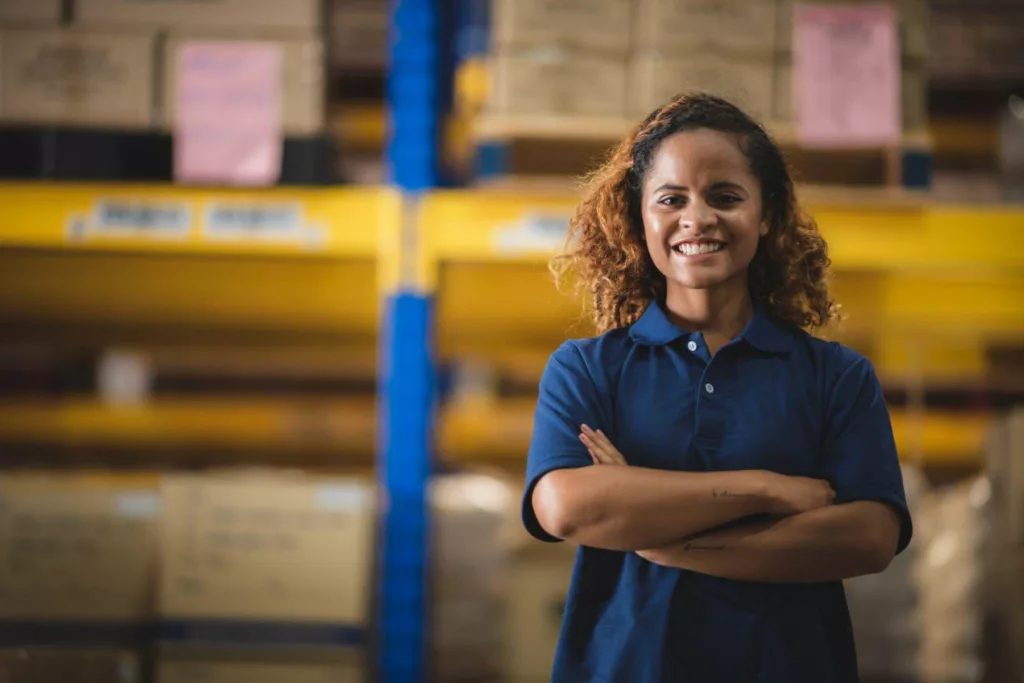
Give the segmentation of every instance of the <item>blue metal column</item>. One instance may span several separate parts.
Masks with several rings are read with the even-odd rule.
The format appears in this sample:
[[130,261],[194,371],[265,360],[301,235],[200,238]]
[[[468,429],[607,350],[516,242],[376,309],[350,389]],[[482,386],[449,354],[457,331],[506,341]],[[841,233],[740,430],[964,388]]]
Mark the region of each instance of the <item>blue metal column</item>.
[[429,677],[427,652],[429,615],[429,484],[432,467],[432,436],[435,369],[431,350],[433,337],[431,293],[426,291],[416,264],[419,249],[417,209],[422,194],[442,184],[441,141],[445,114],[451,100],[452,65],[446,31],[445,0],[392,0],[391,61],[387,88],[392,125],[386,159],[393,183],[403,192],[403,204],[398,275],[393,291],[386,292],[381,348],[379,477],[386,497],[381,538],[381,575],[378,622],[379,680],[383,683],[424,683]]

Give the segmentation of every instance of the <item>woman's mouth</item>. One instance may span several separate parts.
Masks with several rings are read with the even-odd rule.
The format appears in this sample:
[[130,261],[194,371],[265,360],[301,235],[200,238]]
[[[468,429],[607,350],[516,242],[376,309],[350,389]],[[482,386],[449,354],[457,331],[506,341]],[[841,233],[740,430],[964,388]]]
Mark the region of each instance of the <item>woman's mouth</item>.
[[721,250],[726,246],[725,243],[716,241],[704,241],[700,242],[686,242],[675,245],[672,249],[676,252],[685,256],[694,256],[714,253]]

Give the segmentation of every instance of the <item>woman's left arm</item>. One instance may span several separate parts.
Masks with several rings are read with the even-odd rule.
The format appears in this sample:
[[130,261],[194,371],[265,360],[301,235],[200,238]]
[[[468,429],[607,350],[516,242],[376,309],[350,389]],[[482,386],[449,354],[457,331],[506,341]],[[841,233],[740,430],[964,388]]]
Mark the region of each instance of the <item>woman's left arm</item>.
[[710,531],[660,549],[638,552],[640,556],[656,564],[680,568],[732,580],[786,583],[808,583],[834,581],[883,571],[894,556],[900,536],[900,518],[894,509],[883,502],[860,501],[826,507],[785,518],[743,523],[723,529]]

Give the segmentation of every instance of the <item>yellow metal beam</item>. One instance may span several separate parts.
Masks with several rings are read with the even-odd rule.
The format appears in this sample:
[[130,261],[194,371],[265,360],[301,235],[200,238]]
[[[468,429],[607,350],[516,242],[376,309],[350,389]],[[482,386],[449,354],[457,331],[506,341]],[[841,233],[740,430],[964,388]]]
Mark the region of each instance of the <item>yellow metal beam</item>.
[[34,444],[70,447],[97,447],[181,449],[278,450],[284,454],[294,452],[338,452],[367,453],[373,450],[375,428],[373,399],[300,399],[190,398],[186,399],[163,399],[136,406],[111,406],[89,399],[0,403],[0,440],[9,443]]
[[[942,206],[903,201],[865,203],[856,193],[839,197],[819,197],[807,208],[817,221],[830,246],[830,253],[836,268],[860,270],[924,270],[944,272],[950,269],[981,271],[1024,269],[1024,210],[1019,208]],[[564,242],[568,222],[578,198],[573,194],[559,191],[526,193],[495,190],[437,192],[425,198],[420,218],[424,244],[433,262],[500,262],[545,263]]]
[[[530,399],[453,404],[443,408],[439,425],[439,449],[444,459],[456,462],[502,462],[521,465],[525,460],[532,428],[534,401]],[[917,415],[895,408],[891,413],[894,430],[901,458],[930,465],[956,465],[975,466],[980,464],[982,448],[990,425],[989,415],[982,413],[927,412]]]
[[384,227],[398,222],[400,207],[398,194],[383,188],[336,188],[198,189],[167,185],[21,183],[0,183],[0,248],[17,248],[234,255],[252,255],[374,258],[378,253],[378,236]]

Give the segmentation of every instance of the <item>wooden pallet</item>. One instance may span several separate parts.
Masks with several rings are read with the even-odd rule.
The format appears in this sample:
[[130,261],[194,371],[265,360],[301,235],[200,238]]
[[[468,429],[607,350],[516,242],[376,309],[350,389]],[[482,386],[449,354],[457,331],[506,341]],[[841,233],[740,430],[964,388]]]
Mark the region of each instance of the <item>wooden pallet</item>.
[[[629,131],[633,121],[619,118],[540,116],[501,116],[488,114],[480,117],[474,126],[473,135],[476,153],[475,180],[486,183],[503,176],[552,178],[581,176],[605,159],[619,139]],[[931,184],[931,144],[926,133],[909,134],[897,145],[884,147],[819,149],[803,146],[791,128],[772,126],[773,134],[785,153],[798,182],[821,185],[842,185],[866,187],[925,188]]]

